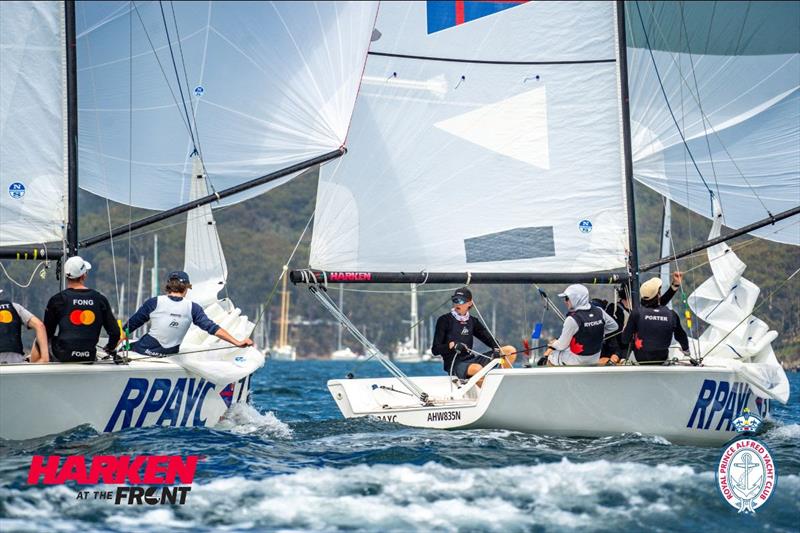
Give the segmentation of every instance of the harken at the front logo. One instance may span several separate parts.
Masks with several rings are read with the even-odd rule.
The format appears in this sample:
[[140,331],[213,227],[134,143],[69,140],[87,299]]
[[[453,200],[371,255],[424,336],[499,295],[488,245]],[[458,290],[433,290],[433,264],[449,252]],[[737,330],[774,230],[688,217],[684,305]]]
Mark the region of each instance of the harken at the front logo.
[[740,513],[754,514],[755,510],[765,503],[771,495],[775,487],[777,476],[775,464],[767,448],[759,441],[747,438],[732,442],[722,454],[716,474],[718,486],[724,499]]

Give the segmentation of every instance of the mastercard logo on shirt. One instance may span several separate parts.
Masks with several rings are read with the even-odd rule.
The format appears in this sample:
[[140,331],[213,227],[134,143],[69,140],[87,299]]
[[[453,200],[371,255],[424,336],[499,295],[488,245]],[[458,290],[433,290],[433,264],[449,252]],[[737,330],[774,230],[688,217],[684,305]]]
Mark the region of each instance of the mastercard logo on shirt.
[[13,317],[12,313],[8,310],[4,309],[5,310],[0,310],[0,323],[11,323],[13,319]]
[[76,309],[71,312],[69,316],[70,322],[75,325],[92,325],[95,321],[95,313],[90,310],[84,310]]

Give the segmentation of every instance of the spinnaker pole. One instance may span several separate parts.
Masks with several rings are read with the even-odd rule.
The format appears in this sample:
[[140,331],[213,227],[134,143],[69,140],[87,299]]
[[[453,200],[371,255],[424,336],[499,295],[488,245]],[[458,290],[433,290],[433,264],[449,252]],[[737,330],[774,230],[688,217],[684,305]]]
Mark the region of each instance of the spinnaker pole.
[[619,76],[623,156],[629,243],[629,266],[631,275],[630,284],[631,301],[633,306],[638,306],[639,300],[639,267],[637,241],[634,193],[634,185],[631,138],[628,77],[626,29],[625,18],[625,1],[617,0],[615,8],[617,21],[617,60]]

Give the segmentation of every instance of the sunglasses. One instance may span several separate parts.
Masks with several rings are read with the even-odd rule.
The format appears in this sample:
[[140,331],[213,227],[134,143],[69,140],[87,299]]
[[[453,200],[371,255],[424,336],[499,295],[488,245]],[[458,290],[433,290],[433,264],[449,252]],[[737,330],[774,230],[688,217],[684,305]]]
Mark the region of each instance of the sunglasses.
[[467,300],[462,298],[453,298],[452,301],[454,304],[461,305],[467,303]]

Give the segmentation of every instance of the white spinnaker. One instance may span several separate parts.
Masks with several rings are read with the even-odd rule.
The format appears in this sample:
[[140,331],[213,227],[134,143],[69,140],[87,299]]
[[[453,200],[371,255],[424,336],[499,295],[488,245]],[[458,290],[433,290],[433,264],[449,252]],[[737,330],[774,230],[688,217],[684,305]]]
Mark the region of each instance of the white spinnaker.
[[1,2],[0,7],[0,246],[63,241],[66,217],[66,71],[64,2]]
[[[635,179],[677,203],[711,219],[712,213],[711,199],[684,146],[661,89],[661,82],[672,110],[706,182],[720,200],[726,227],[737,228],[800,205],[800,32],[800,5],[796,2],[629,2],[627,7],[629,72],[634,170]],[[800,226],[794,217],[752,232],[758,236],[783,243],[800,244]],[[640,11],[653,52],[651,58],[640,17]],[[656,75],[655,61],[661,80]]]
[[[699,352],[707,365],[724,365],[734,368],[755,390],[759,396],[778,400],[786,404],[789,397],[789,384],[784,371],[773,351],[771,343],[778,335],[776,331],[770,330],[768,325],[753,314],[760,292],[759,287],[742,276],[746,266],[724,242],[708,249],[708,257],[713,276],[700,285],[688,298],[689,306],[699,318],[709,324],[699,338]],[[722,219],[719,203],[715,201],[715,218],[708,238],[712,239],[721,235]]]
[[348,140],[348,156],[321,171],[310,263],[313,267],[334,270],[474,272],[585,272],[624,267],[627,240],[626,211],[622,178],[614,3],[607,2],[530,2],[428,35],[426,21],[431,2],[385,2],[381,6]]
[[[78,5],[78,27],[81,188],[125,204],[161,210],[189,201],[192,145],[162,18],[163,6],[181,84],[190,88],[191,96],[185,96],[188,113],[196,120],[199,142],[209,179],[217,191],[338,149],[344,142],[377,9],[376,2],[173,2],[167,3],[83,2]],[[232,198],[222,204],[238,202],[290,180],[292,176]],[[180,36],[179,48],[174,20]]]

